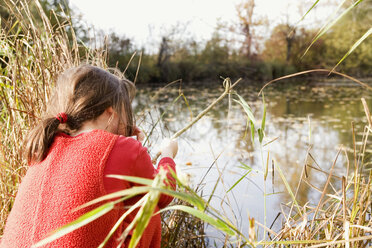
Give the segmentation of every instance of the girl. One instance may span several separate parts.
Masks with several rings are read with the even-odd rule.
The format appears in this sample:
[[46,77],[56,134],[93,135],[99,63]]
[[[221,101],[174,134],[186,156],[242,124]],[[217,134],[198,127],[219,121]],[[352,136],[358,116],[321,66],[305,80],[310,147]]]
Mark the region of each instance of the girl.
[[[97,205],[74,211],[79,206],[103,195],[135,186],[131,182],[105,177],[109,173],[148,178],[153,178],[157,173],[146,150],[139,141],[129,137],[135,135],[139,140],[144,136],[135,125],[131,105],[135,92],[134,84],[100,68],[88,65],[84,65],[65,71],[58,79],[54,95],[42,120],[29,134],[26,144],[26,154],[30,166],[20,185],[13,207],[7,221],[0,248],[29,247],[46,237],[50,232],[76,219],[85,213],[97,207]],[[139,198],[135,197],[119,204],[111,211],[94,221],[44,246],[45,247],[96,247],[102,242],[118,219],[125,211],[125,206],[133,205]],[[159,215],[154,215],[143,235],[138,247],[160,247],[161,235],[161,221]],[[175,141],[170,141],[162,147],[162,158],[158,165],[158,169],[163,168],[168,172],[175,171],[175,164],[173,160],[179,147]],[[105,247],[117,247],[118,237],[136,215],[131,213],[124,221]],[[161,208],[169,204],[172,198],[162,195],[157,208]],[[170,184],[173,188],[175,184],[169,173]],[[128,237],[124,245],[129,244]]]

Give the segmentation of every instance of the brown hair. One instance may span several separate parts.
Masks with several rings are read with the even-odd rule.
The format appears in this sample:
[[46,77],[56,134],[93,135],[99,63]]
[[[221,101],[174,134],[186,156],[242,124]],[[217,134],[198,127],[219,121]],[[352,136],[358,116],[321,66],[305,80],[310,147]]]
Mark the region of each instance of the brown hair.
[[[114,69],[110,72],[94,66],[88,65],[82,65],[67,70],[59,77],[51,99],[48,104],[47,109],[40,123],[33,128],[29,134],[26,141],[26,152],[28,162],[39,162],[43,160],[47,154],[49,148],[53,141],[55,134],[60,131],[68,134],[80,129],[85,121],[94,120],[102,114],[108,107],[112,107],[118,114],[120,119],[120,123],[125,124],[125,136],[129,136],[133,133],[134,121],[131,104],[135,94],[135,87],[133,83],[126,79],[119,71]],[[67,116],[67,122],[63,124],[55,117],[59,113],[65,113]]]

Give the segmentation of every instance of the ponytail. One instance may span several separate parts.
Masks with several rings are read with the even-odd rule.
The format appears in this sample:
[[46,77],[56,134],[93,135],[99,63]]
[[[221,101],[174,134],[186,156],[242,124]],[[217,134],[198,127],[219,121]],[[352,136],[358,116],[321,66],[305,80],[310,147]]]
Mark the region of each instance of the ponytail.
[[43,120],[36,126],[32,129],[27,138],[26,149],[26,155],[28,163],[33,163],[42,161],[46,155],[50,146],[52,143],[55,135],[58,129],[60,122],[56,117],[51,117]]
[[[72,115],[68,115],[64,113],[58,113],[55,117],[51,117],[43,119],[39,124],[32,129],[27,137],[26,150],[26,154],[27,160],[29,164],[39,162],[45,158],[57,132],[61,131],[67,133],[73,130],[77,130],[81,128],[82,124],[85,119],[79,116],[73,117]],[[98,114],[102,114],[104,111],[98,111]],[[60,128],[59,124],[66,124]]]

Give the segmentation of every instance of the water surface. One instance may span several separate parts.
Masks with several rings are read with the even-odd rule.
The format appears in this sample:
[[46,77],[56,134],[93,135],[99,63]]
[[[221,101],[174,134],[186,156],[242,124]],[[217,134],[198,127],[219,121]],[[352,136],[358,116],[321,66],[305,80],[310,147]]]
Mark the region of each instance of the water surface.
[[[314,81],[309,83],[293,82],[280,82],[265,89],[265,99],[267,106],[267,112],[264,144],[274,141],[263,147],[261,152],[257,134],[253,145],[251,140],[250,131],[246,129],[247,118],[240,105],[233,101],[238,98],[233,95],[224,99],[179,139],[179,151],[175,160],[182,175],[189,176],[192,185],[201,184],[201,193],[207,200],[216,183],[218,184],[212,198],[212,204],[244,230],[248,231],[248,216],[253,217],[260,223],[264,223],[264,184],[262,163],[266,164],[269,153],[269,172],[266,179],[267,223],[269,227],[277,215],[283,209],[288,212],[285,204],[291,200],[277,171],[272,173],[273,164],[280,167],[294,192],[296,190],[304,163],[328,172],[336,159],[335,172],[338,176],[346,175],[348,160],[353,161],[352,152],[353,145],[352,132],[352,122],[354,125],[357,148],[361,145],[364,127],[367,123],[361,100],[363,96],[371,108],[372,104],[372,93],[353,83],[336,81],[323,83]],[[146,144],[153,155],[156,151],[156,145],[164,137],[169,137],[184,126],[223,92],[222,83],[206,84],[184,85],[175,84],[163,89],[140,85],[134,105],[138,124],[147,133],[152,135]],[[259,127],[263,112],[262,98],[257,96],[260,86],[243,82],[235,89],[249,104],[252,109]],[[307,184],[302,182],[297,198],[300,204],[316,204],[321,194]],[[328,176],[307,166],[307,182],[321,190]],[[242,163],[254,169],[238,184],[230,192],[226,193],[247,171],[241,168]],[[367,167],[371,167],[371,155],[364,158]],[[281,226],[283,218],[279,218],[273,228]],[[335,179],[332,186],[338,188],[339,181]],[[335,160],[340,147],[344,148]],[[219,236],[213,231],[209,231],[211,235]],[[371,152],[370,142],[366,149]],[[182,91],[185,97],[178,97]],[[306,156],[309,150],[312,156]]]

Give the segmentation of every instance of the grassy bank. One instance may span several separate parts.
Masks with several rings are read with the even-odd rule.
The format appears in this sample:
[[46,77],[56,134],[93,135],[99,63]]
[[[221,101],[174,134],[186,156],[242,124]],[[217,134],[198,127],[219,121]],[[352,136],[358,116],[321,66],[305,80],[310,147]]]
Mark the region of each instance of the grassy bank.
[[[267,158],[268,154],[262,152],[262,180],[267,181],[267,173],[273,173],[284,181],[285,189],[291,200],[283,205],[281,229],[270,229],[271,223],[259,223],[253,216],[238,221],[251,223],[249,230],[239,230],[239,224],[226,218],[210,204],[211,196],[207,198],[200,197],[202,181],[190,187],[180,179],[178,183],[178,192],[167,192],[177,198],[169,210],[163,213],[163,239],[162,247],[202,247],[213,246],[213,242],[208,243],[204,228],[209,225],[223,232],[222,242],[227,247],[261,246],[268,245],[279,247],[309,246],[314,247],[339,247],[343,246],[360,247],[368,247],[371,239],[372,227],[371,209],[372,175],[368,158],[365,153],[372,126],[369,117],[369,124],[366,128],[360,146],[355,139],[355,145],[351,154],[341,147],[330,171],[323,171],[310,161],[311,151],[310,147],[300,175],[297,188],[290,188],[278,163]],[[18,5],[10,8],[18,24],[0,30],[1,90],[1,118],[0,193],[1,197],[0,208],[0,236],[12,206],[20,180],[28,168],[22,153],[23,149],[22,142],[27,131],[38,119],[50,95],[50,91],[59,73],[69,67],[83,62],[87,62],[104,67],[107,66],[105,50],[91,50],[78,42],[68,22],[53,26],[41,8],[37,8],[42,25],[36,24],[33,20],[32,15],[26,4],[22,7]],[[298,205],[298,188],[305,186],[320,193],[318,204]],[[307,179],[307,173],[312,170],[327,176],[327,181],[322,188],[314,187]],[[334,166],[341,153],[346,155],[345,170],[341,174],[334,171]],[[149,200],[164,189],[160,185],[154,184],[155,191],[150,191]],[[262,145],[264,125],[252,129],[260,138]],[[250,119],[249,110],[244,100],[237,98]],[[155,182],[144,182],[144,184],[152,184]],[[246,167],[247,174],[251,168]],[[223,182],[217,180],[218,184]]]

